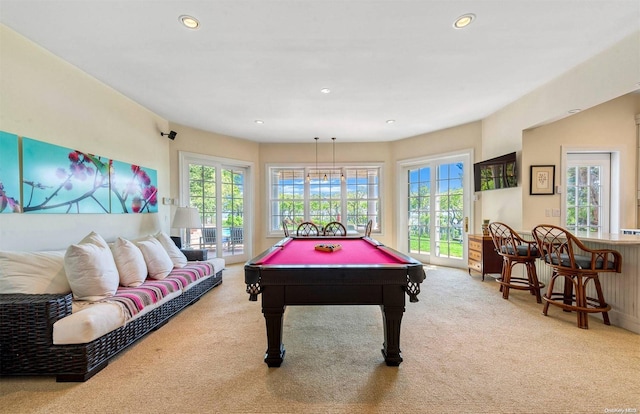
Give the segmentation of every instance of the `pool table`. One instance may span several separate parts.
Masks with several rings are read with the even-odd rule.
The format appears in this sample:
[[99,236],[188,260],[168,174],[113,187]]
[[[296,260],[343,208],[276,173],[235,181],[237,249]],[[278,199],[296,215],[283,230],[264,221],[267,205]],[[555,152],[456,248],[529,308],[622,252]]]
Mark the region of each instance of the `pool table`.
[[[265,317],[267,336],[267,349],[264,359],[269,367],[279,367],[283,361],[285,350],[282,341],[283,314],[286,306],[297,305],[379,305],[382,311],[384,334],[382,353],[388,366],[397,366],[403,361],[400,348],[400,332],[402,316],[405,310],[405,293],[409,296],[411,302],[417,302],[421,283],[425,277],[423,266],[419,261],[394,250],[368,237],[287,237],[245,264],[245,281],[250,301],[256,301],[258,295],[262,294],[262,311]],[[340,245],[340,249],[330,252],[315,249],[319,245]]]

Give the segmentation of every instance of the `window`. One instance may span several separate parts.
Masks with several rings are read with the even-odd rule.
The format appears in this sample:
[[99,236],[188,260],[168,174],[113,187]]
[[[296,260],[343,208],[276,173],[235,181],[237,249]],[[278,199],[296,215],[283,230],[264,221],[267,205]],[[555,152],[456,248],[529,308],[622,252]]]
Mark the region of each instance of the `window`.
[[290,229],[295,229],[302,221],[311,221],[322,227],[332,221],[342,222],[348,230],[363,232],[369,219],[373,221],[372,232],[380,232],[379,222],[380,212],[380,182],[381,166],[314,169],[301,167],[291,168],[274,166],[268,167],[269,187],[269,235],[279,235],[282,231],[282,221],[286,222]]
[[380,233],[379,224],[379,168],[373,169],[347,169],[346,190],[347,216],[347,224],[354,225],[359,231],[363,230],[369,220],[372,220],[372,232]]
[[271,221],[270,232],[279,230],[283,221],[289,223],[300,223],[305,220],[305,199],[304,195],[305,189],[305,169],[282,169],[272,168],[270,178],[270,191]]
[[566,181],[565,185],[566,191],[564,200],[565,204],[565,227],[572,232],[609,232],[610,172],[610,153],[567,153]]

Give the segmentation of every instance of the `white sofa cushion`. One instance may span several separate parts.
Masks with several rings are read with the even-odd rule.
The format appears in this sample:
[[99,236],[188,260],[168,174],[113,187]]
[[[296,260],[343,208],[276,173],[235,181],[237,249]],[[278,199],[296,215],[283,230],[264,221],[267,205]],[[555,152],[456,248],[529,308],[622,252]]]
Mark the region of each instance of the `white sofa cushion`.
[[110,246],[119,275],[119,284],[126,287],[136,287],[140,285],[146,280],[148,272],[144,257],[140,249],[132,242],[123,238],[118,237],[114,243]]
[[13,251],[0,251],[0,293],[45,294],[68,294],[71,290],[64,268],[64,250],[58,251],[23,252]]
[[94,232],[92,232],[79,243],[69,246],[65,254],[64,265],[68,280],[75,299],[79,300],[96,301],[115,294],[119,283],[119,274],[113,256],[109,247],[102,237]]
[[220,258],[214,258],[206,260],[214,265],[214,275],[221,271],[225,268],[226,263],[224,259]]
[[187,263],[187,259],[183,252],[179,249],[169,235],[163,232],[160,232],[155,235],[156,238],[161,244],[168,254],[172,261],[174,266],[179,268],[184,267]]
[[95,303],[80,301],[74,301],[73,306],[73,313],[55,322],[53,326],[53,342],[55,345],[74,344],[82,344],[90,342],[140,317],[180,295],[182,291],[177,291],[171,293],[155,304],[146,306],[143,310],[127,321],[125,312],[119,303],[111,302],[107,299],[101,302]]
[[137,241],[136,244],[141,250],[147,266],[149,277],[155,279],[163,279],[170,273],[173,268],[173,262],[164,248],[156,238],[151,236],[144,239]]
[[55,322],[53,326],[53,342],[55,345],[88,343],[124,325],[125,323],[125,314],[122,308],[116,303],[109,303],[105,302],[91,303],[85,302],[86,306],[76,312],[77,306],[74,300],[74,312],[71,314]]

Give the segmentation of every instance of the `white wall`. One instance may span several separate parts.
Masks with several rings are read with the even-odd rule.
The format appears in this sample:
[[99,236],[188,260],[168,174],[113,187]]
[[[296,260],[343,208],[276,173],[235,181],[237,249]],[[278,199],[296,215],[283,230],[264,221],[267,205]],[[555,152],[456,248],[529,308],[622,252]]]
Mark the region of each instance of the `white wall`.
[[[619,153],[621,172],[618,182],[621,196],[619,202],[619,220],[621,228],[636,228],[636,201],[635,197],[636,181],[635,169],[637,153],[636,149],[637,143],[635,117],[640,111],[640,92],[628,94],[555,122],[525,131],[523,135],[523,155],[524,165],[556,165],[556,185],[562,185],[563,171],[561,155],[562,147],[577,148],[587,151],[596,149],[600,150],[615,151]],[[532,229],[535,225],[543,223],[563,226],[563,217],[546,217],[546,209],[560,209],[564,194],[556,194],[549,196],[529,195],[528,190],[530,172],[528,168],[524,170],[523,207],[523,229]]]
[[[311,160],[303,157],[314,145],[288,146],[252,143],[245,140],[195,130],[168,122],[7,28],[0,25],[0,130],[157,169],[160,197],[177,197],[177,150],[183,150],[248,160],[257,163],[255,195],[258,209],[254,238],[257,250],[271,243],[263,235],[261,212],[265,198],[261,188],[265,163],[284,159]],[[475,123],[390,143],[368,144],[340,144],[340,162],[351,162],[363,159],[385,162],[384,214],[385,238],[393,238],[396,212],[392,198],[394,181],[391,177],[397,160],[473,147],[476,161],[514,151],[518,152],[520,163],[520,186],[516,189],[483,192],[475,212],[475,232],[480,231],[481,218],[506,221],[518,229],[525,223],[523,206],[528,196],[528,158],[523,156],[523,131],[563,118],[569,109],[578,108],[586,109],[626,94],[637,88],[640,80],[640,32],[636,32],[603,53],[483,120],[480,127]],[[160,205],[158,214],[134,215],[98,215],[0,214],[0,249],[38,249],[61,248],[78,240],[91,230],[96,230],[110,240],[117,236],[134,237],[161,229],[168,231],[172,212],[169,206]],[[178,139],[173,143],[158,133],[179,128]],[[622,169],[637,170],[637,165],[624,165]]]
[[[530,128],[552,122],[568,116],[567,111],[577,108],[584,110],[626,94],[638,88],[640,80],[640,30],[605,51],[483,120],[482,143],[482,158],[485,159],[515,151],[521,156],[523,131]],[[520,176],[528,181],[520,180],[518,189],[486,192],[482,197],[482,216],[494,220],[506,221],[515,229],[521,229],[524,223],[523,216],[523,202],[529,197],[528,174],[522,173],[530,167],[520,162]],[[636,165],[623,165],[624,169],[636,170]],[[554,152],[551,159],[557,157]],[[549,151],[558,151],[554,148]]]
[[[169,140],[160,136],[159,130],[167,131],[168,123],[163,119],[4,26],[0,26],[0,130],[50,143],[139,165],[157,170],[160,198],[169,193]],[[167,231],[171,212],[167,206],[160,206],[159,213],[138,215],[112,214],[0,214],[0,250],[38,250],[63,248],[78,241],[90,231],[95,230],[110,241],[120,235],[132,238],[162,229]]]

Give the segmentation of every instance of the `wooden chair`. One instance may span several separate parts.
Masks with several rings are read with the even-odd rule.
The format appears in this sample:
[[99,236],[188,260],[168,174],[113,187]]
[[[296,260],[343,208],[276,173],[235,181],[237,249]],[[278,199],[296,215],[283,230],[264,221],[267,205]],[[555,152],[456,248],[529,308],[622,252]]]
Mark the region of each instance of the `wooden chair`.
[[[602,288],[599,279],[599,273],[612,272],[621,273],[622,257],[620,253],[614,250],[606,249],[591,249],[586,246],[575,236],[564,228],[552,225],[538,225],[533,230],[533,234],[541,251],[542,258],[553,270],[547,291],[543,297],[545,303],[543,313],[546,317],[550,303],[567,311],[577,311],[577,324],[579,328],[588,329],[588,314],[602,312],[604,324],[610,325],[608,312],[612,307],[605,302]],[[564,278],[563,292],[554,292],[554,285],[559,278]],[[589,297],[587,293],[588,282],[592,282],[597,298]]]
[[372,226],[372,219],[368,220],[365,230],[365,235],[366,237],[370,237],[371,236]]
[[[541,290],[545,285],[538,281],[535,265],[535,261],[540,257],[540,253],[535,241],[528,241],[519,236],[518,233],[505,224],[500,222],[492,222],[488,226],[496,252],[503,258],[503,264],[500,278],[496,279],[500,286],[500,290],[504,299],[508,299],[510,289],[524,290],[528,290],[535,296],[538,303],[542,303],[541,296]],[[513,267],[517,264],[524,264],[527,274],[526,278],[512,275]]]
[[314,223],[310,222],[302,222],[298,227],[296,233],[297,236],[315,236],[319,235],[319,231],[317,226]]
[[335,221],[327,224],[324,228],[323,235],[328,236],[345,236],[347,235],[347,231],[345,227],[342,223]]
[[282,223],[284,233],[285,237],[289,237],[290,235],[286,221],[283,220]]

